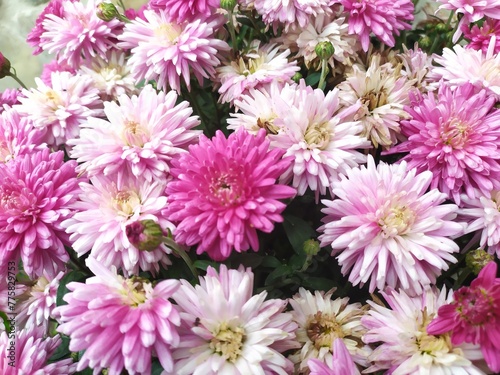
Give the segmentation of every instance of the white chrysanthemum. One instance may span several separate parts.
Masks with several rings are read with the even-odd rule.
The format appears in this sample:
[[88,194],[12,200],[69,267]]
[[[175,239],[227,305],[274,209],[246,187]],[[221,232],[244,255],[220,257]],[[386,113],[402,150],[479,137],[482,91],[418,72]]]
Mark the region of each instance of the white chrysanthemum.
[[396,137],[400,132],[400,121],[409,117],[403,107],[409,104],[408,93],[411,89],[414,82],[401,75],[390,63],[381,65],[381,58],[380,54],[373,54],[368,70],[357,64],[353,66],[352,72],[348,73],[346,80],[340,83],[337,87],[340,91],[339,96],[342,105],[346,107],[354,106],[360,100],[362,104],[354,119],[362,122],[364,129],[361,134],[370,139],[375,147],[379,145],[387,148],[396,143]]
[[296,332],[297,340],[303,347],[289,357],[295,363],[298,373],[305,373],[308,368],[308,360],[312,358],[318,359],[325,363],[332,363],[332,344],[335,338],[341,338],[355,362],[363,366],[367,365],[366,357],[372,352],[369,347],[361,343],[361,337],[366,331],[360,321],[365,312],[360,303],[349,304],[349,298],[339,298],[332,300],[333,289],[326,293],[317,291],[313,294],[301,287],[298,294],[289,300],[292,310],[293,319],[299,326]]
[[428,288],[418,297],[409,297],[404,291],[396,292],[392,290],[382,293],[390,307],[387,307],[368,301],[372,308],[361,321],[368,330],[363,338],[364,342],[379,345],[368,358],[374,364],[367,370],[371,372],[388,369],[392,375],[454,375],[458,374],[480,375],[485,374],[472,361],[479,361],[483,358],[479,345],[465,344],[458,346],[452,344],[449,334],[435,336],[427,334],[427,326],[436,315],[439,307],[451,301],[453,296],[450,292],[446,297],[446,289],[439,290]]

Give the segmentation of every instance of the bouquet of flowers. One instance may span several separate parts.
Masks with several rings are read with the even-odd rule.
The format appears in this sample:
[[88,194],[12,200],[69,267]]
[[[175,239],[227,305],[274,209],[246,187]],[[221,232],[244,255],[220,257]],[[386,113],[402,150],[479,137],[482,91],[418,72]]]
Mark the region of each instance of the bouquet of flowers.
[[[26,39],[34,54],[47,53],[53,57],[33,86],[6,90],[0,97],[0,359],[0,374],[58,375],[81,374],[136,375],[381,374],[491,374],[500,372],[500,280],[497,270],[500,249],[500,5],[496,0],[150,0],[137,9],[127,7],[120,1],[50,0]],[[6,57],[0,54],[0,77],[23,83]]]

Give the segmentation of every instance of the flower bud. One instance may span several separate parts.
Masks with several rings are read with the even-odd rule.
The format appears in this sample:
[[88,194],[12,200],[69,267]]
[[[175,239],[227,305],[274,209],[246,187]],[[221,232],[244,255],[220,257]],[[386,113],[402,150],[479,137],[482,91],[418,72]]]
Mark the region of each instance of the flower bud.
[[299,83],[300,81],[303,77],[301,73],[300,72],[296,72],[292,78],[292,79],[295,83]]
[[232,11],[235,7],[237,3],[237,1],[235,0],[221,0],[220,3],[221,8],[227,11]]
[[0,52],[0,79],[10,75],[11,65],[10,61]]
[[137,249],[145,251],[151,251],[156,249],[163,242],[163,238],[164,234],[159,224],[152,220],[142,220],[144,221],[136,222],[129,224],[126,228],[126,234],[131,244],[133,244]]
[[328,60],[332,57],[335,52],[333,45],[330,41],[325,41],[317,44],[315,48],[315,52],[320,59]]
[[472,270],[472,271],[477,276],[481,270],[491,261],[495,258],[490,254],[483,249],[480,248],[475,250],[469,251],[466,256],[466,264],[468,268]]
[[319,242],[313,239],[310,239],[305,241],[303,245],[303,249],[307,256],[310,257],[317,255],[320,249],[320,245]]
[[106,22],[108,22],[118,17],[119,13],[116,7],[113,3],[102,2],[97,5],[97,9],[96,14],[98,18]]

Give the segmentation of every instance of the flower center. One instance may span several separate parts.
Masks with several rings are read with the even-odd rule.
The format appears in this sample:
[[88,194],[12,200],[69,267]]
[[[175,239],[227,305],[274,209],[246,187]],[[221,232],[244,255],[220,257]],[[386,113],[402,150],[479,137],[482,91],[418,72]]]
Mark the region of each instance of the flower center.
[[[238,63],[236,70],[242,75],[247,76],[253,74],[259,70],[261,66],[265,63],[265,57],[259,54],[257,50],[253,50],[239,58]],[[231,64],[235,64],[234,62]]]
[[318,148],[322,150],[326,149],[328,146],[330,141],[331,133],[329,125],[327,122],[318,124],[317,123],[309,124],[307,128],[305,133],[304,138],[307,144],[313,148]]
[[270,134],[277,135],[280,129],[278,126],[274,125],[274,121],[275,117],[274,118],[264,119],[264,120],[260,118],[257,119],[257,127],[265,129],[267,134]]
[[178,38],[182,31],[180,27],[176,25],[170,23],[166,23],[161,25],[154,30],[154,34],[158,39],[163,46],[167,46],[178,43]]
[[247,179],[242,170],[235,171],[234,168],[230,168],[229,173],[223,173],[211,178],[209,189],[211,194],[217,201],[217,203],[227,206],[238,203],[244,199],[244,189],[241,183]]
[[460,120],[453,118],[448,122],[444,124],[441,135],[441,138],[444,144],[453,148],[454,149],[463,148],[466,144],[469,138],[470,130],[471,130],[469,124],[464,123]]
[[136,192],[130,191],[119,191],[113,199],[114,208],[125,216],[128,217],[132,216],[135,210],[135,208],[141,204],[140,198]]
[[220,355],[230,362],[235,363],[236,361],[242,353],[243,343],[245,339],[245,332],[243,328],[239,327],[229,327],[227,323],[222,323],[214,334],[214,335],[209,344],[209,346],[215,353]]
[[326,347],[330,348],[334,338],[343,338],[344,336],[341,326],[337,321],[334,315],[325,313],[325,314],[319,311],[311,317],[310,316],[307,326],[307,334],[309,338],[313,343],[316,349],[320,349],[322,347]]
[[412,209],[405,205],[387,208],[386,206],[377,212],[377,213],[380,218],[377,223],[382,231],[382,236],[385,238],[393,237],[405,234],[411,227],[415,219],[415,215]]
[[491,321],[495,317],[494,304],[494,299],[488,295],[487,291],[482,288],[461,287],[454,295],[456,302],[458,312],[461,318],[471,325],[476,326],[481,326]]
[[131,120],[127,120],[124,124],[124,128],[122,132],[122,138],[128,146],[132,147],[136,146],[139,147],[143,147],[145,143],[149,142],[149,135],[147,131],[138,122]]
[[418,330],[415,334],[415,342],[420,352],[423,354],[435,355],[437,353],[449,353],[453,351],[453,348],[449,334],[439,335],[431,335],[427,334],[427,326],[432,320],[435,314],[428,315],[426,310],[424,310],[423,315],[423,321]]
[[387,97],[388,97],[385,91],[386,90],[375,91],[371,90],[373,91],[368,92],[361,100],[363,104],[367,106],[370,112],[386,104],[387,104]]
[[147,300],[147,289],[151,289],[151,283],[147,280],[137,276],[134,276],[129,279],[123,279],[123,289],[120,291],[124,298],[124,302],[128,305],[133,307],[137,307],[142,304]]
[[45,95],[47,99],[50,103],[49,104],[51,108],[55,109],[59,107],[62,103],[62,101],[58,93],[55,91],[51,89],[48,89],[45,93]]
[[0,205],[3,211],[13,213],[13,215],[32,216],[37,214],[38,210],[36,207],[36,197],[30,192],[25,189],[22,191],[15,191],[8,189],[0,189]]

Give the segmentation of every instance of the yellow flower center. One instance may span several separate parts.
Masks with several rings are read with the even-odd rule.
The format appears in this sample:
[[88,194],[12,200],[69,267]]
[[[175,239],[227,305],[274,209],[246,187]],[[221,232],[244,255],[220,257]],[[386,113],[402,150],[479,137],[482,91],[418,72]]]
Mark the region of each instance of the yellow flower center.
[[307,144],[313,148],[318,148],[322,150],[326,149],[328,147],[332,133],[329,126],[328,121],[323,123],[315,123],[309,124],[304,135],[304,138]]
[[239,327],[231,327],[226,323],[222,323],[219,327],[217,331],[213,333],[214,335],[210,342],[209,346],[215,353],[220,355],[230,362],[235,363],[236,361],[242,353],[243,343],[245,339],[245,332],[243,328]]
[[169,46],[178,43],[178,37],[182,34],[182,29],[177,25],[170,23],[166,23],[161,25],[154,30],[154,34],[156,38],[157,38],[161,45],[165,46]]
[[120,291],[124,298],[124,302],[128,305],[133,307],[137,307],[145,302],[147,298],[146,293],[146,289],[151,288],[150,282],[137,276],[133,276],[132,278],[128,279],[123,279],[123,289]]
[[469,135],[471,131],[469,124],[465,123],[458,119],[453,118],[448,122],[444,124],[442,129],[441,138],[444,144],[453,148],[454,149],[459,149],[464,147],[469,139]]
[[137,206],[141,205],[141,201],[139,196],[136,192],[132,191],[119,191],[113,199],[113,203],[115,210],[122,214],[123,216],[128,217],[132,216]]
[[124,124],[124,128],[122,132],[122,138],[128,146],[132,146],[143,147],[145,143],[149,141],[150,136],[148,131],[142,127],[140,123],[132,120],[127,120]]
[[393,237],[406,234],[413,224],[415,220],[415,213],[411,208],[405,205],[397,205],[393,207],[385,207],[381,209],[381,212],[378,212],[379,219],[377,223],[382,231],[382,236],[385,238]]
[[309,318],[306,331],[309,338],[313,343],[316,349],[318,350],[322,347],[326,347],[330,348],[334,338],[342,338],[345,336],[341,326],[334,315],[319,311]]

